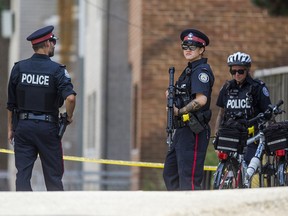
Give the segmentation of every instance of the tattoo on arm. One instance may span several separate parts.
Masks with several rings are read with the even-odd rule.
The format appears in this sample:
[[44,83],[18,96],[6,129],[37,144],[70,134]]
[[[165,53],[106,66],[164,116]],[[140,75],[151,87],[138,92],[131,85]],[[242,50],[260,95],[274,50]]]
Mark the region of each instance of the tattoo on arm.
[[180,109],[180,114],[182,114],[195,111],[199,110],[201,107],[201,105],[196,100],[192,100],[191,102],[184,107]]

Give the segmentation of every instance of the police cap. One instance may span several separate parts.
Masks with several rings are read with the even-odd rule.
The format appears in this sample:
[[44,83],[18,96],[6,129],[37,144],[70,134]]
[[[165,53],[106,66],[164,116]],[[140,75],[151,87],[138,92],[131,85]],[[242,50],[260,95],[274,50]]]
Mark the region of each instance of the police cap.
[[47,26],[37,30],[30,35],[26,38],[29,41],[31,41],[32,45],[37,44],[43,42],[47,40],[57,40],[58,38],[54,36],[54,34],[52,32],[54,28],[54,26]]
[[197,46],[201,47],[210,45],[209,44],[209,39],[205,34],[198,30],[194,29],[185,29],[180,35],[180,39],[181,39],[183,44],[185,44]]

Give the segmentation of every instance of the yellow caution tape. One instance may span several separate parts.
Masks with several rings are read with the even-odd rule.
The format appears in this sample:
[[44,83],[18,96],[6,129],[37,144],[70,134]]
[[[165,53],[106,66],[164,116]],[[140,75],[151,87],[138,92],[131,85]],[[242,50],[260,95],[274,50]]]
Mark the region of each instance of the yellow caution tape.
[[[116,160],[100,159],[95,159],[82,157],[72,156],[63,156],[64,161],[65,160],[72,161],[87,162],[105,164],[115,165],[132,166],[142,167],[157,168],[164,168],[164,164],[162,163],[143,162],[129,161]],[[14,154],[14,150],[2,149],[0,147],[0,151],[1,153]],[[204,170],[209,171],[216,171],[216,167],[214,166],[206,166],[205,165]]]
[[14,151],[5,149],[0,149],[0,152],[3,153],[14,154]]

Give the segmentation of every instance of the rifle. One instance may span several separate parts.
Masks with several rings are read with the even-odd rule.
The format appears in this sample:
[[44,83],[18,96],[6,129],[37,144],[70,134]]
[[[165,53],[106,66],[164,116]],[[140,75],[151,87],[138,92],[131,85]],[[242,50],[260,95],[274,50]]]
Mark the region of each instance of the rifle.
[[64,113],[60,113],[59,124],[59,130],[58,135],[60,138],[61,140],[65,132],[67,126],[69,122],[67,121],[67,117],[68,117],[66,112]]
[[174,92],[175,94],[174,77],[175,69],[174,67],[170,67],[169,70],[169,85],[168,89],[167,106],[168,109],[167,114],[167,126],[166,130],[167,134],[167,138],[166,142],[168,145],[169,151],[170,149],[170,147],[173,142],[173,136],[174,128],[173,124],[174,114]]

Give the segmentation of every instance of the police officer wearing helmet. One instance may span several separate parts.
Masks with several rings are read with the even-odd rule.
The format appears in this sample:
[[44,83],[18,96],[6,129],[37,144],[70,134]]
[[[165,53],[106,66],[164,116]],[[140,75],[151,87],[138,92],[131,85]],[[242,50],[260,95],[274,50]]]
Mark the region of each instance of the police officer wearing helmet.
[[[210,120],[211,116],[210,104],[211,98],[212,87],[214,83],[214,76],[206,58],[202,57],[205,51],[205,47],[209,45],[209,39],[205,34],[195,29],[186,29],[180,34],[181,46],[184,56],[187,61],[187,65],[175,84],[176,90],[175,97],[176,103],[174,109],[174,121],[176,130],[173,138],[173,142],[167,154],[164,166],[163,177],[167,190],[196,190],[201,189],[201,184],[203,176],[204,162],[209,141],[210,133],[210,128],[208,124]],[[183,116],[188,117],[188,120]]]
[[[251,57],[247,54],[242,52],[237,52],[230,55],[227,60],[227,63],[229,67],[232,80],[226,82],[220,91],[217,101],[216,105],[220,107],[217,117],[215,128],[215,132],[217,133],[221,125],[225,124],[234,114],[234,117],[238,115],[241,118],[250,119],[256,116],[261,112],[265,111],[271,103],[270,99],[269,92],[264,82],[252,78],[250,74],[251,61]],[[245,161],[249,163],[251,159],[255,154],[258,145],[249,145],[244,156]]]
[[71,78],[64,65],[58,64],[50,59],[54,54],[57,37],[52,33],[54,26],[47,26],[36,31],[26,38],[31,41],[34,52],[31,58],[17,62],[12,69],[8,86],[8,100],[7,104],[8,114],[8,139],[14,142],[15,160],[15,165],[17,169],[16,180],[16,191],[33,191],[30,182],[34,163],[37,158],[38,153],[41,161],[46,187],[48,191],[63,191],[62,177],[64,172],[61,139],[58,135],[58,122],[59,108],[65,103],[67,115],[67,120],[70,124],[73,119],[73,114],[76,101],[76,95],[71,82]]

